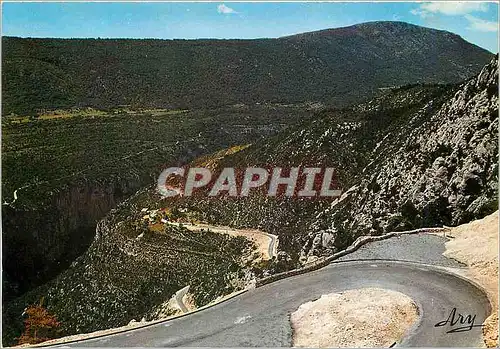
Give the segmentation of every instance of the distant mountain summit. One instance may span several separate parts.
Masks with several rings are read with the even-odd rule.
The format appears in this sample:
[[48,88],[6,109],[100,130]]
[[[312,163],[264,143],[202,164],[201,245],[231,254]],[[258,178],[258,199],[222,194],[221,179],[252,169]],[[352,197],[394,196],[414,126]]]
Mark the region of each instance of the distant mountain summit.
[[404,35],[410,33],[416,34],[417,33],[429,33],[433,32],[442,34],[445,33],[455,37],[460,38],[460,36],[456,34],[447,31],[434,29],[399,21],[372,21],[344,27],[332,28],[286,36],[285,38],[295,38],[304,37],[302,38],[333,36],[344,36],[344,37],[357,35],[366,36],[393,35]]
[[210,107],[239,103],[275,102],[286,103],[317,101],[336,106],[343,106],[371,98],[381,88],[417,83],[454,83],[475,75],[494,55],[452,33],[399,22],[370,22],[342,28],[330,29],[273,39],[238,40],[58,39],[3,38],[3,113],[24,113],[39,109],[84,106],[105,108],[123,105],[176,108]]

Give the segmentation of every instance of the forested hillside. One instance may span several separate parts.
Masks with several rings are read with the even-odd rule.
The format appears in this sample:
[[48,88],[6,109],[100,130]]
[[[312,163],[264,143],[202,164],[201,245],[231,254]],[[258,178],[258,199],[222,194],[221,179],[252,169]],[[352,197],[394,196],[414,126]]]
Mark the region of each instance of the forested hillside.
[[460,81],[477,73],[492,57],[492,53],[467,42],[455,34],[399,22],[373,22],[275,39],[239,40],[139,40],[117,39],[28,39],[4,37],[2,43],[3,115],[14,113],[34,113],[38,110],[75,107],[109,108],[125,105],[129,106],[170,108],[210,107],[239,103],[292,103],[308,101],[317,101],[336,106],[342,106],[371,97],[380,88],[399,86],[411,83],[448,83]]

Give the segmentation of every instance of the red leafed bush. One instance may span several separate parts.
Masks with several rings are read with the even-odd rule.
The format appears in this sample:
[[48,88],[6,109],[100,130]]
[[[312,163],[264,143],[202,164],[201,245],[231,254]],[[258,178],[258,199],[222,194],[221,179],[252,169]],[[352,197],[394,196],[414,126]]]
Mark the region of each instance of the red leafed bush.
[[22,335],[18,339],[18,344],[36,344],[51,339],[55,337],[56,331],[60,324],[54,315],[52,315],[41,305],[30,305],[25,311],[26,318],[24,322],[25,325],[25,329]]

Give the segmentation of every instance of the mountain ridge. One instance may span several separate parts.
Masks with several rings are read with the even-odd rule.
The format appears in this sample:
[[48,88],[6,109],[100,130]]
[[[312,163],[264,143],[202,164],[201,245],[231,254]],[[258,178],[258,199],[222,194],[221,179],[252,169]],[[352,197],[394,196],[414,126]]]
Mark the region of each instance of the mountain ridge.
[[[275,37],[238,38],[223,38],[207,37],[191,38],[187,39],[183,38],[163,38],[145,37],[141,38],[129,37],[73,37],[69,38],[53,37],[49,36],[45,37],[15,36],[17,35],[5,35],[6,38],[23,39],[33,39],[76,40],[135,40],[139,41],[143,40],[172,41],[242,41],[265,40],[270,40],[294,38],[304,36],[310,36],[324,34],[336,34],[346,32],[357,33],[356,29],[378,29],[369,27],[378,27],[383,29],[387,27],[414,28],[419,28],[448,34],[455,37],[465,40],[463,37],[458,34],[446,30],[422,26],[402,21],[369,21],[364,22],[340,27],[333,27],[303,32]],[[477,45],[475,45],[493,54],[495,53]]]
[[365,32],[369,34],[379,30],[401,30],[405,29],[418,30],[423,29],[447,34],[453,37],[456,37],[465,40],[458,34],[446,30],[422,26],[402,21],[369,21],[340,27],[334,27],[299,33],[278,37],[279,38],[290,38],[306,36],[327,35],[325,34],[332,35],[342,33],[356,34]]
[[[223,40],[217,39],[183,40],[137,39],[50,39],[3,37],[3,114],[35,113],[41,110],[78,107],[113,108],[124,106],[174,108],[202,108],[234,104],[319,102],[338,107],[361,102],[374,96],[379,88],[404,85],[410,83],[453,83],[461,81],[477,73],[492,57],[491,53],[448,32],[397,22],[372,22],[349,27],[326,30],[337,35],[320,35],[323,31],[300,34],[274,39]],[[356,35],[345,35],[353,29]]]

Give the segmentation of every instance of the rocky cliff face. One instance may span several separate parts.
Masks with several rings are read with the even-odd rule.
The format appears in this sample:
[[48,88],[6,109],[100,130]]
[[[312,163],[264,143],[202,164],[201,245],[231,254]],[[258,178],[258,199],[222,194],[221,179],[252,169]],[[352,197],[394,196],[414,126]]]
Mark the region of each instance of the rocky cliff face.
[[423,86],[413,85],[393,90],[371,101],[351,108],[323,112],[316,118],[274,138],[222,159],[219,167],[239,166],[323,166],[336,168],[338,180],[344,192],[342,196],[331,202],[312,202],[305,200],[280,200],[254,195],[245,200],[199,199],[178,203],[198,212],[203,219],[239,226],[258,226],[280,236],[280,249],[291,255],[292,266],[313,256],[328,254],[351,243],[360,235],[376,235],[388,232],[423,227],[460,224],[481,217],[497,209],[498,147],[498,71],[496,57],[474,78],[460,85]]
[[[349,189],[343,197],[333,202],[330,207],[320,213],[310,229],[309,240],[316,240],[322,233],[316,233],[318,225],[326,223],[336,229],[352,232],[356,235],[365,234],[377,234],[426,226],[458,225],[484,216],[498,209],[498,63],[496,59],[482,69],[479,75],[460,86],[451,99],[440,106],[430,102],[412,116],[407,124],[393,130],[381,139],[371,156],[369,164],[363,168],[360,180]],[[313,242],[310,249],[305,248],[303,254],[315,254]]]
[[8,205],[2,205],[2,220],[4,233],[3,238],[3,251],[4,301],[9,299],[49,280],[65,269],[88,248],[93,239],[97,222],[119,203],[139,189],[141,184],[137,181],[131,180],[118,183],[82,183],[62,189],[51,198],[51,202],[44,208],[33,209]]
[[5,300],[9,300],[53,278],[67,268],[74,259],[86,251],[95,233],[95,224],[120,202],[141,188],[154,182],[164,166],[186,163],[202,155],[240,143],[250,143],[260,138],[272,135],[301,119],[309,118],[312,113],[308,105],[279,106],[275,105],[237,105],[213,110],[154,110],[103,111],[87,110],[58,111],[48,119],[41,117],[22,121],[2,118],[2,201],[4,274],[3,295]]
[[60,332],[61,336],[121,326],[133,320],[152,320],[157,316],[158,308],[168,301],[176,291],[190,284],[196,306],[204,305],[220,296],[242,288],[246,278],[245,270],[254,253],[254,245],[244,238],[209,232],[192,232],[184,228],[161,223],[158,215],[154,224],[143,219],[145,207],[151,210],[161,207],[156,196],[148,188],[139,191],[126,201],[120,204],[103,219],[98,222],[94,239],[86,252],[72,263],[65,271],[49,282],[28,292],[4,305],[3,322],[3,345],[12,345],[23,329],[23,309],[30,304],[39,303],[42,298],[46,307],[61,323]]

